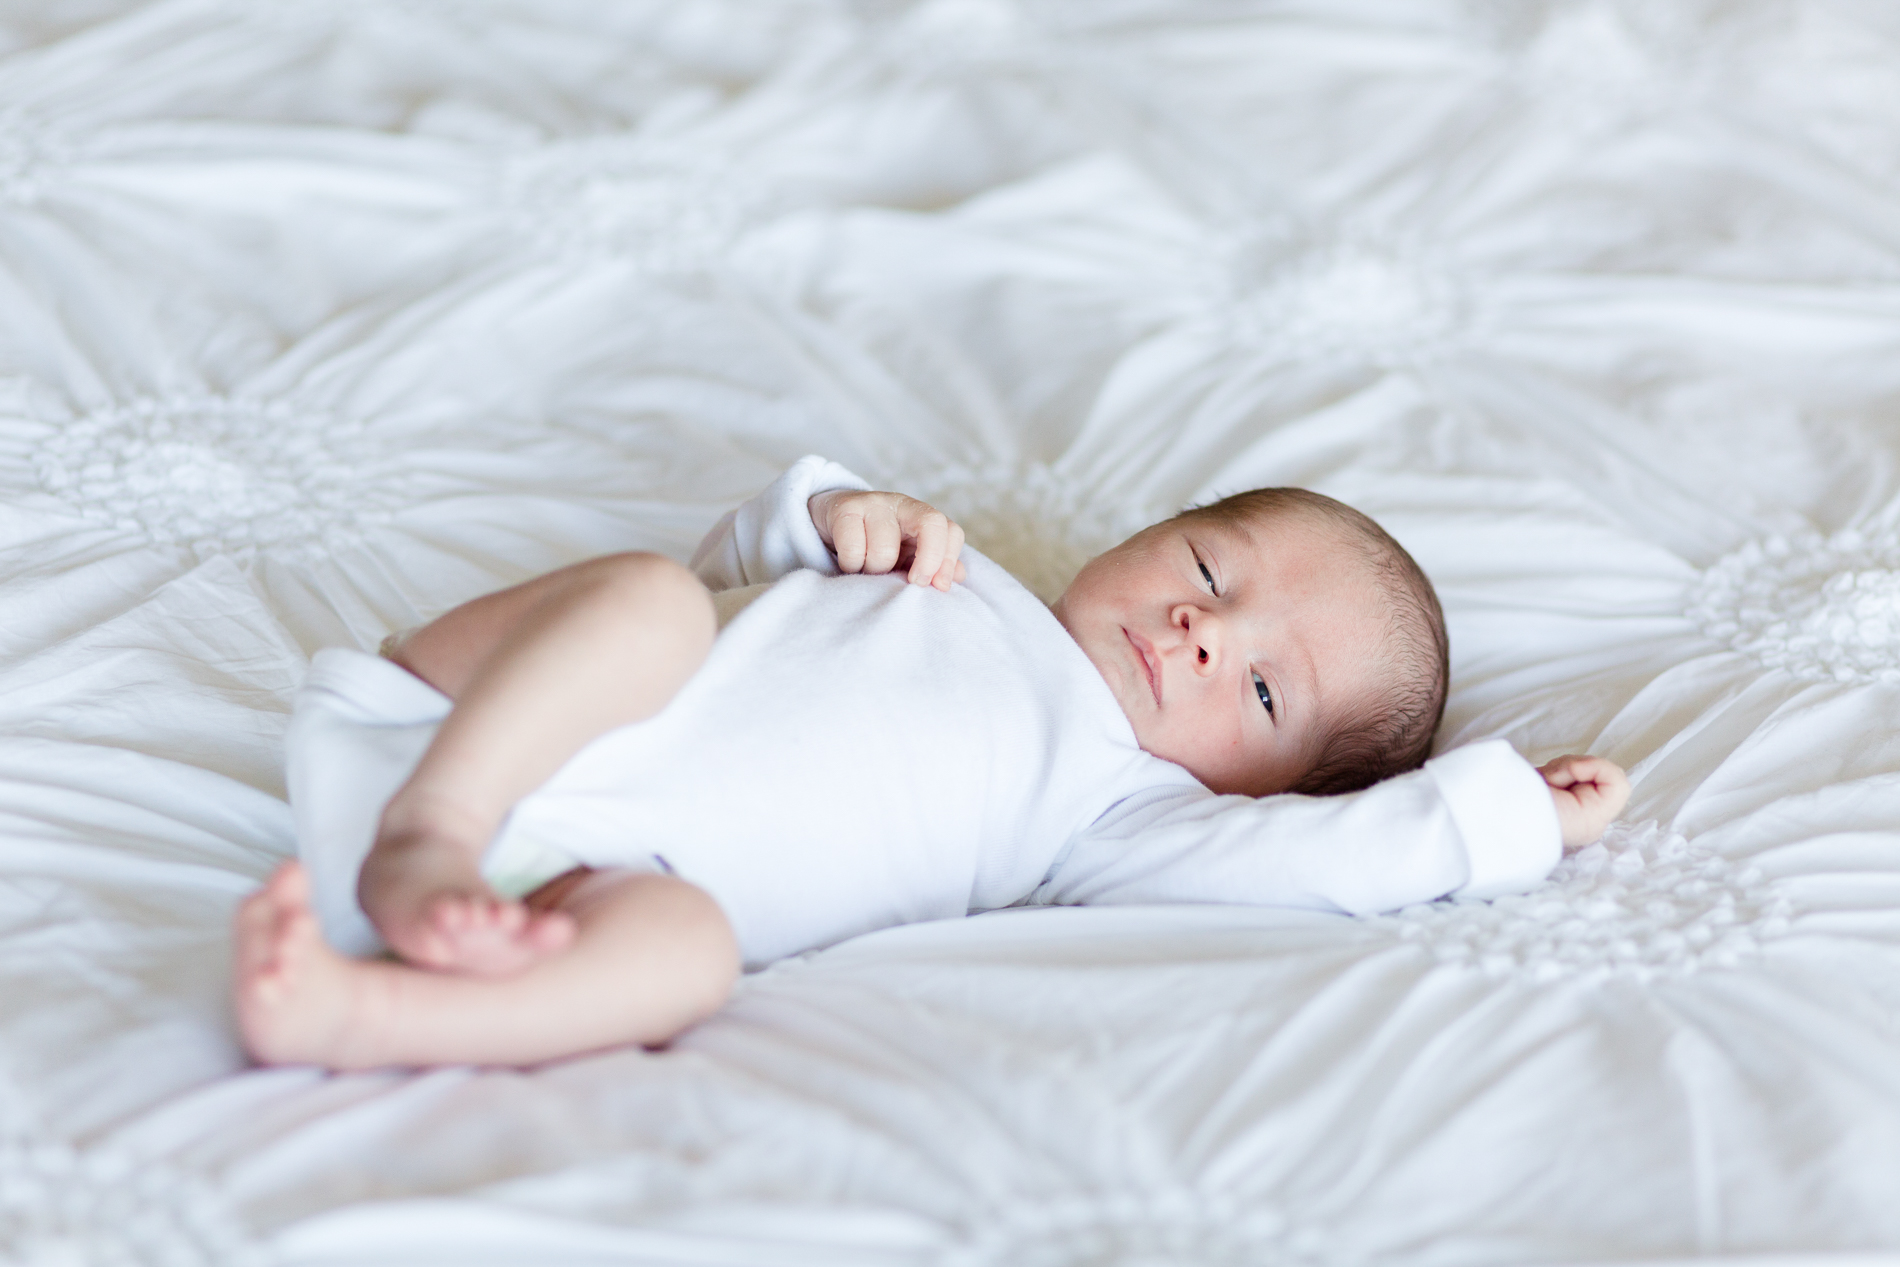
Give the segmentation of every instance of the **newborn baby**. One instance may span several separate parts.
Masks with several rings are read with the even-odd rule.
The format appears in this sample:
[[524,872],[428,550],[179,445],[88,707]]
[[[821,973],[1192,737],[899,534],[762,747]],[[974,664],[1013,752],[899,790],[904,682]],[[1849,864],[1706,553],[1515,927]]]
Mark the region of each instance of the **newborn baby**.
[[1425,762],[1446,693],[1446,637],[1434,593],[1412,559],[1364,515],[1303,489],[1247,492],[1146,529],[1088,564],[1051,609],[974,550],[939,512],[808,457],[714,528],[688,570],[656,554],[595,558],[468,603],[373,655],[322,651],[295,706],[287,764],[301,850],[237,914],[236,1005],[246,1044],[259,1060],[355,1068],[446,1063],[529,1063],[615,1044],[662,1042],[721,1005],[742,963],[759,964],[880,927],[1025,903],[1216,901],[1369,913],[1455,893],[1481,897],[1530,888],[1568,845],[1593,840],[1628,797],[1621,770],[1595,757],[1563,757],[1536,772],[1501,741],[1470,746]]

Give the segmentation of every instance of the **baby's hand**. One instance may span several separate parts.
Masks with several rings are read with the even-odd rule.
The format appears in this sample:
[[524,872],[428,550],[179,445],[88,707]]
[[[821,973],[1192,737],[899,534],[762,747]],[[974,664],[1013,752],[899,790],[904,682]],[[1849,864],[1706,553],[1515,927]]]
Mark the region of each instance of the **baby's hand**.
[[813,522],[843,572],[883,575],[904,564],[908,570],[908,582],[948,591],[953,582],[964,580],[966,569],[958,559],[965,540],[963,530],[941,512],[916,499],[893,492],[838,490],[813,495],[808,504]]
[[1627,777],[1619,766],[1600,757],[1573,754],[1559,757],[1540,767],[1540,772],[1551,789],[1565,849],[1572,850],[1594,842],[1628,802],[1630,791]]

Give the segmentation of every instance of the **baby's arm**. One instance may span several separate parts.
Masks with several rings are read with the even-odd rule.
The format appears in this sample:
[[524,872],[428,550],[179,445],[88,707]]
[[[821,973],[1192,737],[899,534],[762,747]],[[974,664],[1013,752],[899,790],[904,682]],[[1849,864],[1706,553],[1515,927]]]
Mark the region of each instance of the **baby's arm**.
[[1335,796],[1216,796],[1197,784],[1176,785],[1129,798],[1077,837],[1034,898],[1054,903],[1217,902],[1373,913],[1453,895],[1486,898],[1526,891],[1546,877],[1562,855],[1564,832],[1546,779],[1501,740],[1455,749],[1412,771],[1359,792]]

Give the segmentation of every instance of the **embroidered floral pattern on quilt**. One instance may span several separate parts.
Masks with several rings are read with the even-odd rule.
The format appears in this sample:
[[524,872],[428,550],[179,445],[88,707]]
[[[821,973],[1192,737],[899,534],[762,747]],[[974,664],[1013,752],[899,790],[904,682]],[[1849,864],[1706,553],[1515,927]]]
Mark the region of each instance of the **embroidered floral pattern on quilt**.
[[0,1251],[11,1264],[84,1264],[88,1267],[195,1267],[200,1264],[240,1267],[262,1261],[254,1246],[213,1191],[201,1181],[164,1166],[106,1149],[79,1150],[62,1144],[19,1141],[0,1145]]
[[1276,234],[1234,236],[1220,252],[1226,294],[1221,298],[1222,323],[1238,341],[1259,346],[1292,361],[1355,359],[1383,366],[1398,366],[1433,358],[1455,341],[1468,327],[1475,306],[1460,271],[1427,244],[1377,235],[1353,234],[1314,243],[1288,242]]
[[0,112],[0,202],[30,207],[42,198],[56,169],[78,157],[79,146],[71,136],[17,108],[2,108]]
[[1529,893],[1490,900],[1445,901],[1413,907],[1373,921],[1429,951],[1439,962],[1475,968],[1494,978],[1517,976],[1541,983],[1567,977],[1657,979],[1736,965],[1790,928],[1791,902],[1755,868],[1728,860],[1650,822],[1613,824],[1602,840],[1563,859],[1545,884]]
[[673,149],[626,134],[559,141],[509,157],[498,172],[498,195],[515,227],[556,255],[606,256],[630,261],[653,274],[693,274],[719,263],[735,238],[768,201],[766,190],[697,152]]
[[1746,545],[1710,566],[1690,595],[1686,612],[1708,635],[1772,667],[1809,681],[1900,683],[1900,531],[1848,529],[1825,538],[1815,532],[1779,535]]
[[400,488],[366,469],[383,453],[363,421],[300,410],[290,402],[206,395],[140,399],[57,424],[33,455],[39,485],[85,516],[146,537],[155,544],[189,547],[200,555],[260,550],[320,552],[388,517],[405,502]]

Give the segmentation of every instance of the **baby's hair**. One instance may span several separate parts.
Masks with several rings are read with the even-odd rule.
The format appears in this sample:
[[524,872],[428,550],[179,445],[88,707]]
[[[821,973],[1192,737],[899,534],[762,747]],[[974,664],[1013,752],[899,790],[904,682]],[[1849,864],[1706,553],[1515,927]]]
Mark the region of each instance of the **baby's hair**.
[[1428,757],[1444,711],[1449,679],[1449,641],[1442,610],[1433,585],[1411,555],[1369,516],[1333,498],[1303,488],[1275,487],[1248,490],[1184,512],[1179,518],[1202,519],[1241,529],[1285,514],[1340,531],[1341,539],[1366,565],[1385,603],[1387,626],[1381,644],[1391,683],[1376,705],[1359,716],[1348,718],[1323,738],[1313,768],[1290,790],[1319,796],[1355,791],[1391,776],[1418,768]]

